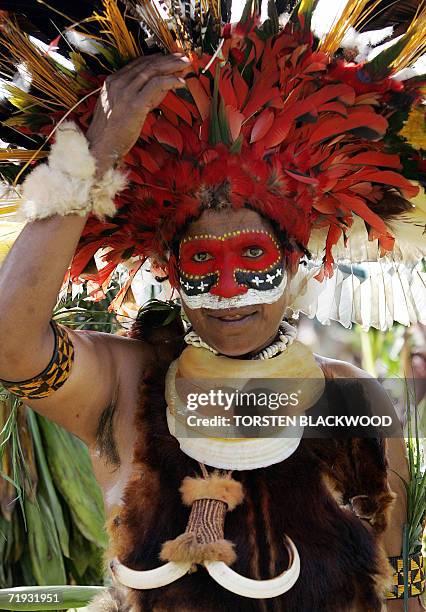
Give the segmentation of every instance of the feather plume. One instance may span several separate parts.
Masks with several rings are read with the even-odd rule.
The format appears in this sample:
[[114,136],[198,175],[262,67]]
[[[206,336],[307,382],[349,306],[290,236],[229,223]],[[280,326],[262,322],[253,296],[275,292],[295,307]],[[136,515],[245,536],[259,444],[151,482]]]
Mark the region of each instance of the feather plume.
[[333,24],[330,30],[320,42],[319,49],[325,53],[332,54],[338,50],[342,42],[347,31],[352,27],[356,30],[360,28],[374,12],[376,10],[380,0],[371,3],[370,0],[348,0],[339,18]]
[[31,76],[32,86],[40,94],[33,97],[38,106],[45,106],[48,111],[62,106],[72,107],[77,101],[77,95],[78,85],[74,77],[61,71],[48,54],[43,54],[30,40],[29,36],[24,33],[13,20],[9,20],[1,29],[1,44],[4,50],[0,52],[0,64],[6,73],[10,71],[11,58],[17,64],[24,64],[28,72]]

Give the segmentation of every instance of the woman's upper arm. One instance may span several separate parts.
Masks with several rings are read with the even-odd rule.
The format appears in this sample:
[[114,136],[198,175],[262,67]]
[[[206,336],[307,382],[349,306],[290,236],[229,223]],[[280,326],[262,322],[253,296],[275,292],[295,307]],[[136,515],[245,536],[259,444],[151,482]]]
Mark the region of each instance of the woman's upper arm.
[[[66,329],[74,347],[74,357],[69,376],[62,386],[44,399],[24,400],[25,403],[42,415],[50,419],[79,437],[88,445],[92,445],[95,441],[100,418],[105,409],[116,400],[120,374],[126,366],[126,360],[130,364],[140,361],[142,367],[147,355],[147,346],[138,341],[98,332],[75,331]],[[138,368],[130,367],[128,384],[137,384],[136,375]]]

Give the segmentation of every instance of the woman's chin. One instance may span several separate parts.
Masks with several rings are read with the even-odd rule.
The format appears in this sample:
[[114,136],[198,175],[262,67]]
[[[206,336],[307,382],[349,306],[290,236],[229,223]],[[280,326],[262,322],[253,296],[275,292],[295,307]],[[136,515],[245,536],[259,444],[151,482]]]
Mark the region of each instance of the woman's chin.
[[223,342],[218,343],[212,342],[208,344],[210,345],[222,355],[229,357],[239,357],[253,353],[259,352],[257,350],[258,343],[255,345],[246,343],[236,344],[235,341],[231,343]]

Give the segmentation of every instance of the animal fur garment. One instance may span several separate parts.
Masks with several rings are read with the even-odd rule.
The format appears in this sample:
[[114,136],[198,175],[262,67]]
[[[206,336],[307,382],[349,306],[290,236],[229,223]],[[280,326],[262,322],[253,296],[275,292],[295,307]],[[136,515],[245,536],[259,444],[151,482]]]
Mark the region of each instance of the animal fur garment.
[[[301,574],[294,587],[280,597],[269,600],[254,600],[232,594],[216,584],[202,567],[169,585],[158,589],[142,591],[130,590],[127,602],[133,612],[149,610],[183,612],[293,610],[300,612],[379,612],[392,573],[381,543],[381,536],[386,526],[393,498],[387,483],[385,448],[382,439],[303,439],[295,453],[284,462],[261,469],[234,472],[232,477],[244,487],[244,501],[226,516],[224,537],[235,544],[236,561],[231,567],[240,574],[256,579],[267,579],[284,571],[290,563],[283,539],[285,533],[295,542],[301,559]],[[160,554],[164,542],[174,539],[185,531],[191,510],[182,503],[180,488],[186,476],[197,477],[199,473],[199,464],[182,453],[176,440],[168,431],[164,395],[164,373],[157,366],[141,380],[141,397],[135,420],[139,436],[134,451],[134,474],[126,486],[121,510],[109,519],[108,528],[111,544],[106,561],[116,557],[131,569],[148,570],[161,565]],[[327,396],[331,406],[347,406],[348,391],[337,381],[328,380],[326,386]],[[350,396],[360,402],[366,402],[359,384],[351,382]],[[368,519],[368,523],[357,516],[356,512]]]
[[130,605],[125,603],[126,595],[126,589],[124,588],[112,586],[107,589],[93,599],[87,609],[91,612],[132,612]]

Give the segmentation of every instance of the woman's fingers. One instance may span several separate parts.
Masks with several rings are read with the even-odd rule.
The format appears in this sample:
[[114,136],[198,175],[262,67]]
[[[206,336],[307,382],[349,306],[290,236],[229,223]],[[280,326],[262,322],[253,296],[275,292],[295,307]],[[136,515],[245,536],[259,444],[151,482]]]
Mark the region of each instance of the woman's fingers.
[[107,78],[108,82],[115,84],[119,83],[121,87],[131,86],[135,79],[145,75],[149,78],[158,74],[173,73],[184,69],[191,61],[182,54],[173,54],[165,56],[159,53],[147,56],[142,56],[134,60],[118,71]]
[[183,78],[172,75],[168,76],[158,76],[151,78],[142,90],[137,98],[137,102],[144,108],[145,108],[147,113],[160,104],[164,98],[168,91],[180,88],[185,87],[185,81]]
[[183,57],[168,56],[167,58],[161,58],[146,65],[142,69],[133,71],[128,74],[129,82],[130,87],[139,91],[152,79],[159,77],[176,74],[180,76],[190,69],[191,65],[189,58]]
[[191,70],[191,61],[181,54],[167,55],[158,54],[138,58],[117,73],[107,78],[102,89],[87,136],[99,159],[102,167],[106,167],[110,160],[110,151],[114,150],[121,156],[127,153],[139,138],[142,126],[149,112],[161,103],[168,91],[179,88],[185,87],[184,74]]

